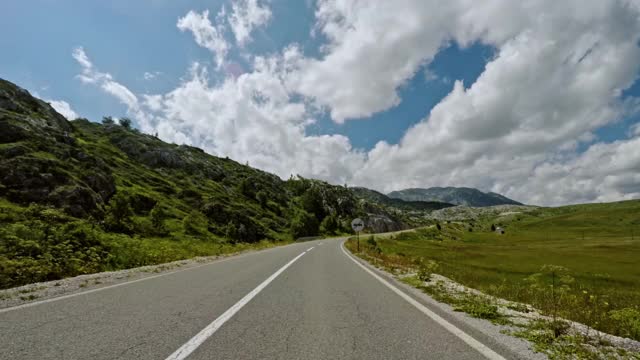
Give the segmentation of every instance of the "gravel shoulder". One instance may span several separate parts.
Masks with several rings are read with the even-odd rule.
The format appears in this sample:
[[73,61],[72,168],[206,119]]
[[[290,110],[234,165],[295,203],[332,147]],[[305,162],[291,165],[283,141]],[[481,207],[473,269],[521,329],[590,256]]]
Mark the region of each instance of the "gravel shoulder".
[[99,289],[141,280],[195,268],[224,259],[258,251],[267,251],[272,248],[258,250],[251,249],[220,255],[204,257],[199,257],[167,263],[108,272],[89,274],[57,280],[30,284],[14,288],[0,290],[0,309],[10,308],[27,304]]

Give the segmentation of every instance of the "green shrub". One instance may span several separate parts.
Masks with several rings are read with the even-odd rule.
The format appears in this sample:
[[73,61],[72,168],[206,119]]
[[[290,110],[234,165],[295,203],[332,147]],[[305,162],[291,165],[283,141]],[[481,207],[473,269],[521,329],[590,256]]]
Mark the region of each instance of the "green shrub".
[[117,192],[110,200],[106,210],[106,214],[104,222],[107,230],[116,232],[127,233],[132,233],[133,229],[133,223],[132,219],[133,215],[133,211],[130,205],[130,198],[125,192]]
[[502,315],[498,312],[498,307],[495,305],[490,303],[488,299],[478,299],[477,297],[473,297],[469,299],[461,299],[458,304],[454,307],[454,311],[459,311],[464,312],[474,317],[479,318],[491,320],[495,320],[501,318]]
[[309,187],[300,198],[301,205],[306,212],[313,214],[320,219],[325,216],[325,211],[323,203],[323,196],[316,187]]
[[370,246],[374,248],[376,248],[378,245],[376,241],[374,236],[372,235],[367,238],[366,243]]
[[610,311],[610,317],[614,320],[618,321],[620,325],[618,335],[634,339],[640,338],[640,311],[637,307],[633,308],[629,307],[623,309]]
[[339,227],[339,224],[337,218],[333,214],[325,217],[320,224],[320,232],[324,234],[335,234]]
[[290,227],[291,233],[294,239],[307,236],[314,236],[318,234],[319,226],[318,221],[315,216],[305,211],[297,211],[292,219]]
[[437,262],[433,260],[428,260],[425,262],[421,262],[419,266],[418,273],[418,278],[423,282],[432,280],[431,279],[431,275],[437,270],[439,266]]
[[263,190],[261,190],[256,193],[256,200],[260,205],[262,207],[266,209],[269,198],[268,194]]
[[203,236],[209,233],[208,230],[208,222],[205,216],[201,212],[194,210],[183,218],[183,229],[185,234],[196,236]]
[[166,218],[167,220],[168,215],[166,211],[161,203],[157,203],[151,211],[150,214],[150,219],[155,233],[159,235],[167,235],[167,230],[165,222]]

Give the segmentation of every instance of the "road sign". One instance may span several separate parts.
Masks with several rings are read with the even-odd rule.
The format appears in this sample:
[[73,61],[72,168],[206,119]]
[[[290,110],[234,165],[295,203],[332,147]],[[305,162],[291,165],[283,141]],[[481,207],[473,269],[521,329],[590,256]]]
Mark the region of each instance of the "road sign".
[[364,221],[358,217],[351,222],[352,229],[356,232],[357,246],[357,252],[359,252],[359,232],[363,230],[364,228]]
[[365,225],[363,220],[359,218],[355,218],[351,223],[352,228],[355,232],[359,232],[363,230]]

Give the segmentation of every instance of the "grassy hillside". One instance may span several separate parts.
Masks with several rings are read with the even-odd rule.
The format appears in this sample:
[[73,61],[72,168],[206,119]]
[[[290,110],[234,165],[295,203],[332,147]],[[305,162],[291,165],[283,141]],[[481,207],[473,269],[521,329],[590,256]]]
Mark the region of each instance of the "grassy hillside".
[[348,188],[297,177],[284,181],[276,176],[227,159],[211,156],[194,147],[170,144],[126,126],[118,125],[107,119],[102,125],[82,119],[69,122],[46,103],[31,96],[27,91],[0,79],[0,288],[93,272],[131,267],[237,250],[250,246],[265,246],[306,236],[339,234],[350,231],[349,223],[354,216],[364,217],[373,230],[392,230],[406,227],[399,214],[391,214],[385,208],[357,198]]
[[[367,248],[372,256],[384,257],[391,262],[411,264],[432,260],[437,262],[438,272],[463,284],[506,299],[529,303],[549,313],[556,309],[559,316],[578,321],[613,334],[640,339],[640,200],[613,203],[577,205],[555,208],[538,208],[470,221],[439,222],[440,230],[435,226],[414,232],[401,234],[392,238],[380,238]],[[551,299],[552,271],[556,273],[555,301]],[[506,234],[497,234],[491,227],[503,227]]]

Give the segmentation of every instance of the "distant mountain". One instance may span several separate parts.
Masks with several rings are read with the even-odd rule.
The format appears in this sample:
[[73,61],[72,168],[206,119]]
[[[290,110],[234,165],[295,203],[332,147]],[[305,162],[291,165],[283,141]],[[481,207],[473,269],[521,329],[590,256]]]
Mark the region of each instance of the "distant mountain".
[[362,187],[351,187],[350,190],[358,197],[373,203],[406,211],[432,211],[454,206],[454,204],[438,201],[406,201],[399,198],[392,198],[377,191]]
[[522,204],[499,194],[491,192],[485,193],[475,188],[459,187],[433,187],[428,189],[418,188],[414,188],[390,192],[387,197],[409,201],[437,201],[460,205],[475,207],[480,207],[509,204],[514,205],[522,205]]

